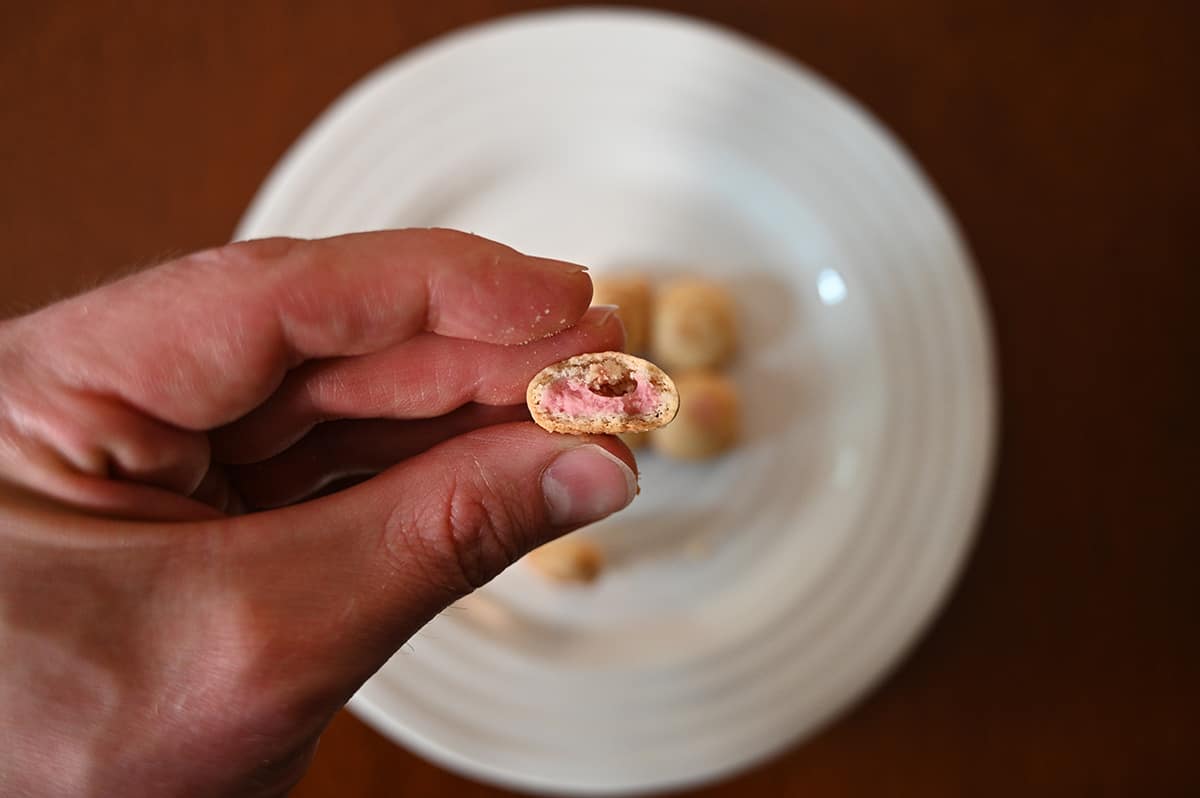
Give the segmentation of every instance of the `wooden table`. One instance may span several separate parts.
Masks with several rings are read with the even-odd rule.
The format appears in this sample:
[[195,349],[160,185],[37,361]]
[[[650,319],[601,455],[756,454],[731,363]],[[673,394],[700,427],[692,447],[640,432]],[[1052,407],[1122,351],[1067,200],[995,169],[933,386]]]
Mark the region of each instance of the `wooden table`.
[[[908,661],[876,692],[815,739],[765,766],[697,795],[760,796],[1200,795],[1200,577],[1200,443],[1195,416],[1200,368],[1198,202],[1200,195],[1200,15],[1195,4],[961,2],[956,0],[661,3],[696,13],[754,35],[808,63],[866,103],[910,146],[955,210],[979,263],[993,313],[1002,375],[1002,442],[995,483],[980,541],[954,599]],[[417,3],[264,2],[7,2],[0,12],[0,312],[10,314],[152,259],[223,242],[270,166],[314,116],[350,84],[386,59],[458,26],[547,3],[470,0]],[[297,796],[505,795],[451,775],[397,748],[344,712],[332,725]]]

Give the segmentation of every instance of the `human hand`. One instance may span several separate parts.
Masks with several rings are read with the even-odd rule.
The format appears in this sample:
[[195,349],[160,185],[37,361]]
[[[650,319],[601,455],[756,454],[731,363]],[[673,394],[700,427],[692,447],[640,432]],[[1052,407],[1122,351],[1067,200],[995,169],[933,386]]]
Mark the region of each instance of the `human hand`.
[[[589,309],[590,279],[580,267],[525,256],[475,236],[437,230],[372,233],[309,242],[277,239],[237,244],[192,255],[0,325],[0,793],[7,795],[275,795],[298,780],[326,723],[356,688],[426,621],[540,543],[627,506],[637,489],[633,457],[616,439],[551,435],[522,420],[525,384],[542,366],[577,353],[620,348],[624,332],[609,310]],[[376,470],[383,473],[346,490],[305,500],[331,479]]]

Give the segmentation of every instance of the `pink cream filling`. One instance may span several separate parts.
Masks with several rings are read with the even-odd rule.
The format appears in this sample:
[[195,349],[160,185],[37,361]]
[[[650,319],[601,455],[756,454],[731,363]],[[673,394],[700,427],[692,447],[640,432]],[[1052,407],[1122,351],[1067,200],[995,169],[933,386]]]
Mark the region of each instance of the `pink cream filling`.
[[605,396],[590,390],[582,380],[560,379],[547,386],[542,395],[541,404],[550,414],[577,417],[589,417],[600,414],[620,414],[634,416],[652,413],[658,406],[661,394],[643,374],[630,374],[636,382],[636,388],[627,394],[616,396]]

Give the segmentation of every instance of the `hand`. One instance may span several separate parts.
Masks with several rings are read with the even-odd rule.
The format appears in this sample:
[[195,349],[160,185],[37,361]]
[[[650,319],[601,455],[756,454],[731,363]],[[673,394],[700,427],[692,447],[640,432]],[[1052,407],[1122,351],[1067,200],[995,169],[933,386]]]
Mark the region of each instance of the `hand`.
[[[269,795],[284,792],[302,774],[321,731],[340,706],[418,627],[540,543],[625,507],[636,492],[635,461],[616,439],[549,435],[523,419],[524,385],[542,366],[577,353],[622,347],[623,331],[609,310],[589,309],[591,281],[579,266],[525,256],[487,240],[448,231],[399,231],[309,241],[271,240],[243,243],[192,255],[0,325],[0,793],[12,795]],[[346,490],[310,499],[333,478],[383,472]]]

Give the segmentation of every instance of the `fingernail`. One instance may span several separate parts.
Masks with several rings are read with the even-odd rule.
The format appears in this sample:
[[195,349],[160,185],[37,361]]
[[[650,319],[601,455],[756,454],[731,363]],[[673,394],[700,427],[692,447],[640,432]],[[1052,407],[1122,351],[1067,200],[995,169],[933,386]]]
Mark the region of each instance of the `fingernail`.
[[579,323],[600,328],[605,326],[614,319],[620,329],[620,343],[615,346],[624,351],[626,344],[626,332],[624,323],[619,314],[620,306],[612,304],[592,305],[584,314]]
[[609,321],[619,310],[619,306],[614,304],[600,304],[590,306],[581,320],[582,321],[598,327],[603,325]]
[[536,260],[550,268],[570,274],[575,274],[587,272],[588,268],[583,265],[555,259],[537,257]]
[[547,505],[550,524],[561,527],[581,525],[601,519],[629,505],[637,494],[637,480],[633,471],[621,460],[596,444],[585,444],[566,451],[557,456],[542,475],[542,489]]

